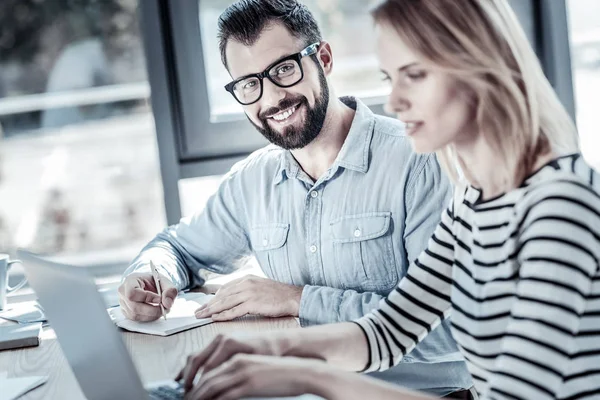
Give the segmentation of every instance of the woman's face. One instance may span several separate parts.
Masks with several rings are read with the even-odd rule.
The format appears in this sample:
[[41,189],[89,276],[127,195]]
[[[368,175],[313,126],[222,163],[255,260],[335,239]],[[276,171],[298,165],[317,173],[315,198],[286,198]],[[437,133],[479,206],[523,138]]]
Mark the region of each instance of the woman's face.
[[427,153],[437,151],[452,143],[459,144],[463,141],[473,140],[474,130],[473,108],[469,101],[469,97],[463,90],[459,90],[458,84],[452,76],[426,61],[410,48],[401,38],[393,27],[385,23],[377,25],[376,30],[378,59],[385,80],[389,81],[392,89],[386,105],[386,111],[406,123],[406,134],[410,137],[414,150],[419,153]]

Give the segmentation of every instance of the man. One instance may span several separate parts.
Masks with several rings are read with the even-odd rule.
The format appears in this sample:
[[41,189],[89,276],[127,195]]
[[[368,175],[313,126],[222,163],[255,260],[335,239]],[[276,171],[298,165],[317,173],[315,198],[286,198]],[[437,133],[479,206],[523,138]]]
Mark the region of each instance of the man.
[[[254,253],[267,278],[245,277],[224,285],[210,304],[196,315],[222,321],[248,314],[299,317],[302,325],[330,323],[356,319],[375,307],[396,285],[413,259],[424,249],[449,198],[449,184],[442,176],[434,155],[418,156],[413,154],[400,122],[373,114],[364,104],[353,98],[337,99],[327,81],[333,69],[333,55],[331,45],[322,39],[318,26],[308,9],[294,0],[242,0],[229,7],[219,18],[219,36],[222,61],[234,80],[225,87],[243,107],[248,119],[273,145],[258,151],[232,168],[203,211],[160,233],[133,262],[120,289],[121,303],[128,317],[139,320],[152,320],[160,317],[160,309],[144,302],[160,302],[169,309],[178,290],[204,283],[204,271],[231,273],[241,258]],[[472,386],[469,375],[446,324],[432,333],[400,366],[378,376],[401,385],[443,396]],[[169,285],[162,299],[155,295],[148,265],[151,258],[158,267]]]

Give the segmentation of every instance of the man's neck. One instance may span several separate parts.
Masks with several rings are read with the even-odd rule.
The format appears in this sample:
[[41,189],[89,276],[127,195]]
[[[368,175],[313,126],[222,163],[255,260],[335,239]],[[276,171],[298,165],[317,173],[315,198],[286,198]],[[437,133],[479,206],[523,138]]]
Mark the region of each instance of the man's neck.
[[306,174],[308,174],[315,182],[323,175],[324,175],[334,162],[338,155],[349,132],[354,117],[355,111],[348,107],[336,98],[333,98],[328,108],[321,132],[313,142],[301,149],[291,150],[292,154]]

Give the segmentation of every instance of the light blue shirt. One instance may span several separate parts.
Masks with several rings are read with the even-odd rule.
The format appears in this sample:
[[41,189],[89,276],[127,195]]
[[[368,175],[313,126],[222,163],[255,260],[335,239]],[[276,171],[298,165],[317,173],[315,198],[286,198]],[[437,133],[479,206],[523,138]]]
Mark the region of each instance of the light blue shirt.
[[[202,211],[163,231],[145,247],[125,273],[147,269],[150,258],[181,289],[204,283],[204,270],[224,274],[233,272],[241,259],[254,254],[267,277],[281,282],[304,287],[298,316],[303,326],[354,320],[377,308],[379,301],[395,288],[410,264],[425,248],[451,196],[451,186],[442,173],[434,155],[417,155],[412,150],[401,123],[393,119],[373,114],[369,108],[354,98],[343,98],[344,103],[356,110],[350,131],[336,160],[324,175],[315,182],[303,171],[290,152],[275,146],[266,146],[233,167]],[[470,375],[451,335],[447,321],[434,331],[398,366],[386,372],[372,375],[404,386],[440,395],[472,386]]]

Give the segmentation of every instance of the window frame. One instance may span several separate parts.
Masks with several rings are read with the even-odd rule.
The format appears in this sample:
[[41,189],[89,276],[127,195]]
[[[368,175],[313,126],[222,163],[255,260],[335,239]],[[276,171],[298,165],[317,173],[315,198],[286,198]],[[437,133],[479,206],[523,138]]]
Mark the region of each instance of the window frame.
[[[144,41],[148,73],[152,93],[151,101],[155,119],[167,220],[170,225],[178,222],[181,216],[178,180],[226,173],[233,164],[267,143],[248,123],[242,114],[225,115],[217,121],[212,121],[200,26],[200,0],[145,0],[140,2],[141,26]],[[531,41],[547,77],[570,114],[574,118],[575,112],[566,4],[564,0],[509,0],[517,13]],[[375,113],[383,114],[384,96],[361,98]]]

